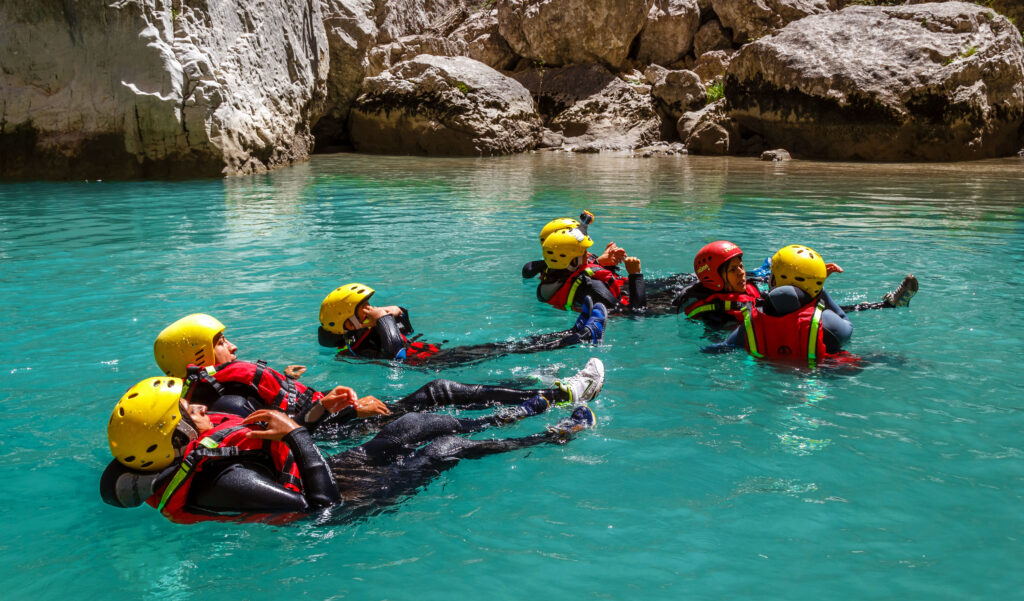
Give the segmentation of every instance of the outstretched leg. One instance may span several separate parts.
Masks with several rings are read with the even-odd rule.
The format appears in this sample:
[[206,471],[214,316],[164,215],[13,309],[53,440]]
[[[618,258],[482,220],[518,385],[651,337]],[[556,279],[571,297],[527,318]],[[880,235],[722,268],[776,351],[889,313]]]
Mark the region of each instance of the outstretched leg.
[[430,382],[406,397],[394,402],[390,406],[393,412],[396,408],[406,412],[433,410],[446,406],[457,406],[465,408],[484,408],[500,404],[509,405],[520,404],[539,394],[553,402],[560,402],[565,399],[565,393],[557,388],[537,390],[526,390],[483,385],[466,384],[444,379],[438,379]]
[[917,278],[913,275],[907,275],[896,289],[890,292],[885,294],[880,302],[868,302],[844,306],[840,307],[846,312],[876,309],[893,308],[909,306],[911,300],[917,292],[919,288],[919,284]]

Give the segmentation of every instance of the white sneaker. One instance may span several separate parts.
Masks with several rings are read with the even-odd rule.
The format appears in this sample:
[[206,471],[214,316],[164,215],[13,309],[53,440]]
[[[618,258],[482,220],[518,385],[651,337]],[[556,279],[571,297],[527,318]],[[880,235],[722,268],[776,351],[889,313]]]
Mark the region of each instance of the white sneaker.
[[605,372],[603,362],[597,358],[591,358],[587,363],[584,368],[571,377],[557,381],[553,384],[569,395],[569,403],[586,402],[595,398],[603,386]]

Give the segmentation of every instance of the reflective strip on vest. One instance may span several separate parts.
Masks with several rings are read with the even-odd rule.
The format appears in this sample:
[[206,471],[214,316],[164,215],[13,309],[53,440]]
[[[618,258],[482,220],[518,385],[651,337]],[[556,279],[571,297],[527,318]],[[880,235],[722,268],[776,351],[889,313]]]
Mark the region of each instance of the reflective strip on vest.
[[744,318],[744,327],[746,332],[748,352],[753,356],[759,358],[763,358],[763,355],[758,352],[756,342],[756,336],[754,332],[750,315],[750,311],[749,307],[745,306],[741,308]]
[[701,313],[711,311],[720,310],[728,311],[733,309],[733,301],[719,301],[722,303],[721,307],[717,306],[717,302],[708,303],[699,306],[688,313],[686,313],[686,317],[691,318]]
[[[574,280],[570,288],[565,306],[565,310],[572,311],[572,306],[576,291],[580,284],[581,280],[578,275]],[[593,277],[594,271],[590,268],[588,268],[583,271],[589,276]]]
[[[158,505],[157,510],[162,512],[163,508],[169,500],[188,476],[193,466],[191,462],[191,457],[186,457],[165,490]],[[218,441],[210,437],[205,437],[199,441],[200,445],[210,449],[214,449],[219,447]],[[222,439],[232,432],[239,428],[228,428]],[[211,375],[216,372],[214,369]],[[206,368],[209,370],[214,368]]]
[[810,367],[815,367],[816,363],[816,350],[820,328],[820,322],[823,311],[825,308],[823,302],[819,300],[813,313],[810,327],[808,345],[808,362]]

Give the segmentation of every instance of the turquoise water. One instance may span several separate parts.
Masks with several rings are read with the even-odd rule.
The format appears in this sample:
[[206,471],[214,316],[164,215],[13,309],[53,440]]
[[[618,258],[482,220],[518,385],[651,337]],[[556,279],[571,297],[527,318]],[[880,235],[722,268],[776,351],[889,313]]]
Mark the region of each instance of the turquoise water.
[[[1021,267],[1024,263],[1024,160],[924,166],[876,166],[676,157],[659,159],[546,154],[482,160],[333,156],[263,176],[200,182],[0,185],[1,432],[0,501],[5,509],[0,565],[5,598],[288,599],[592,598],[597,599],[1020,599],[1024,520]],[[364,393],[393,399],[438,376],[473,382],[534,378],[546,383],[599,355],[609,369],[604,391],[594,404],[599,426],[568,444],[463,462],[390,512],[342,525],[170,524],[151,509],[117,510],[100,502],[96,479],[109,460],[104,428],[113,404],[128,386],[157,372],[150,350],[157,331],[180,316],[199,310],[220,317],[244,358],[306,364],[309,385],[345,383]],[[600,244],[613,240],[642,258],[649,277],[689,270],[695,249],[716,238],[733,239],[754,265],[785,243],[807,243],[847,270],[827,284],[840,303],[877,299],[909,272],[918,275],[922,289],[908,310],[857,313],[851,350],[873,361],[859,374],[812,373],[763,365],[741,355],[703,356],[701,327],[672,317],[611,322],[604,346],[505,358],[439,373],[336,361],[316,344],[317,306],[329,290],[352,280],[376,286],[379,302],[403,304],[429,339],[469,344],[568,327],[570,316],[539,304],[518,274],[522,263],[538,256],[536,233],[546,220],[584,209],[598,214],[591,232]],[[557,410],[486,435],[530,434],[566,414]]]

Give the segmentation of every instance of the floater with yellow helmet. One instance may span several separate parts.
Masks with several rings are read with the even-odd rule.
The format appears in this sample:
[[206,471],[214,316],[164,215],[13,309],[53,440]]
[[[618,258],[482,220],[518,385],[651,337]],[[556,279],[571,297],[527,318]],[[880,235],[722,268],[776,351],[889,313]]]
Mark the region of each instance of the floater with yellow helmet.
[[359,305],[367,301],[376,292],[373,288],[357,283],[351,283],[337,288],[328,294],[320,305],[319,319],[321,326],[328,332],[341,335],[347,333],[344,326],[347,321],[353,329],[358,329],[369,325],[369,321],[360,322],[356,316]]
[[547,236],[542,246],[543,258],[548,268],[552,270],[562,270],[577,266],[572,263],[578,259],[586,256],[587,251],[594,243],[592,239],[577,227],[572,229],[562,229],[554,232]]
[[188,365],[206,366],[215,364],[214,338],[226,328],[221,322],[209,315],[197,313],[179,319],[160,332],[154,344],[154,356],[159,367],[166,375],[178,378],[185,378]]
[[[544,260],[548,269],[537,288],[538,299],[557,308],[571,311],[575,309],[578,289],[586,277],[604,283],[611,293],[616,305],[629,305],[629,297],[624,293],[628,278],[617,276],[614,272],[596,262],[586,250],[593,245],[593,240],[580,228],[559,230],[549,235],[542,245]],[[566,276],[564,271],[572,271]]]
[[[369,327],[373,322],[369,319],[360,321],[356,314],[358,307],[374,294],[374,289],[358,283],[352,283],[340,287],[329,293],[321,304],[319,341],[321,345],[338,348],[353,355],[379,359],[404,361],[413,365],[440,351],[440,345],[407,339],[405,335],[413,333],[413,329],[406,310],[402,309],[402,316],[397,320],[391,315],[382,316],[373,327]],[[345,328],[346,322],[351,329]]]
[[814,299],[822,292],[827,275],[827,271],[825,263],[820,254],[808,247],[800,245],[790,245],[782,248],[773,255],[771,262],[771,287],[793,285],[807,293]]
[[173,439],[178,425],[182,420],[181,399],[182,379],[170,377],[155,377],[143,380],[128,390],[121,398],[115,407],[108,422],[107,430],[109,446],[113,457],[126,467],[141,471],[158,471],[173,463],[176,457]]

